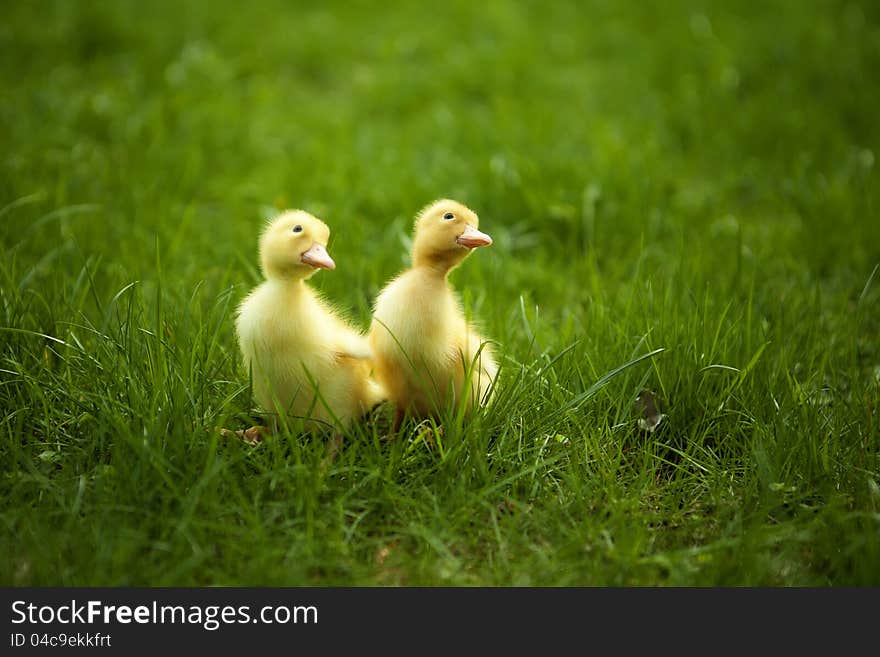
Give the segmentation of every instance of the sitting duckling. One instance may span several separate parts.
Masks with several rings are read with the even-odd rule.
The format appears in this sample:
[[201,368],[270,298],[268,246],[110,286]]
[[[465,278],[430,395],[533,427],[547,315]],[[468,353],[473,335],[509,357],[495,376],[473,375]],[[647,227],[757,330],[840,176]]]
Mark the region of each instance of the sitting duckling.
[[[269,223],[261,236],[259,248],[262,270],[266,280],[249,293],[240,305],[236,322],[239,343],[245,364],[252,372],[253,390],[256,401],[267,412],[285,413],[289,416],[309,418],[308,427],[314,429],[317,423],[346,425],[363,415],[384,398],[381,389],[370,377],[370,350],[366,338],[350,326],[304,282],[320,269],[334,270],[335,264],[325,248],[331,231],[325,223],[305,211],[293,210],[284,212]],[[241,436],[249,442],[258,442],[264,427],[252,427]]]
[[396,428],[406,410],[420,417],[436,416],[448,403],[465,397],[466,411],[485,403],[498,369],[490,347],[467,321],[447,279],[450,272],[476,248],[493,244],[490,236],[478,231],[478,216],[463,204],[450,200],[439,200],[423,209],[415,221],[411,268],[394,278],[381,292],[376,301],[369,337],[374,356],[376,378],[397,406]]

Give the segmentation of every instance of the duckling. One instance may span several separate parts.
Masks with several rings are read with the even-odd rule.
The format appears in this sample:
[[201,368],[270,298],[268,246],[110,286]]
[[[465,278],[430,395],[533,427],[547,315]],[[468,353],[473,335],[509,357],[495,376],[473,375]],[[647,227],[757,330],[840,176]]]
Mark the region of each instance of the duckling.
[[487,402],[498,369],[491,347],[467,321],[447,277],[474,249],[493,244],[490,236],[478,230],[479,218],[472,210],[453,200],[443,199],[426,206],[416,217],[410,268],[389,282],[379,294],[375,303],[369,338],[374,355],[375,377],[397,407],[396,429],[404,412],[409,411],[419,418],[435,416],[450,403],[463,398],[467,412]]
[[[384,398],[381,387],[370,377],[370,349],[366,338],[351,326],[312,290],[305,281],[321,269],[333,270],[336,265],[325,248],[331,231],[324,222],[303,210],[289,210],[279,215],[267,225],[260,238],[259,251],[262,271],[266,280],[252,290],[239,306],[236,323],[239,344],[245,365],[252,373],[254,398],[264,411],[308,418],[307,427],[313,431],[323,422],[340,428],[359,418]],[[251,427],[242,437],[249,442],[258,442],[265,427]]]

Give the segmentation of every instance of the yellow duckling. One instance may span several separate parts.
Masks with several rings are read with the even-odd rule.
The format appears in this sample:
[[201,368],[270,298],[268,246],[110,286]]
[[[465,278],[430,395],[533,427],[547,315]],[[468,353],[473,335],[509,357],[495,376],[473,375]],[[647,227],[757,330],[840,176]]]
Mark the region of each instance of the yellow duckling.
[[[350,326],[304,282],[320,269],[335,269],[335,264],[325,248],[331,231],[325,223],[305,211],[294,210],[284,212],[268,224],[260,239],[259,250],[262,270],[266,280],[249,293],[240,305],[236,321],[239,343],[245,364],[251,370],[254,397],[264,411],[311,419],[308,427],[314,430],[320,422],[343,427],[366,413],[384,397],[380,388],[370,377],[370,350],[366,338]],[[261,427],[252,427],[243,437],[250,442],[258,442]]]
[[448,281],[449,272],[460,264],[475,248],[493,244],[490,236],[478,230],[479,219],[472,210],[453,200],[439,200],[423,209],[415,221],[411,268],[394,278],[381,292],[376,300],[369,337],[374,356],[376,378],[397,406],[396,427],[406,410],[420,417],[435,416],[450,403],[464,398],[467,411],[485,402],[498,369],[490,347],[467,321]]

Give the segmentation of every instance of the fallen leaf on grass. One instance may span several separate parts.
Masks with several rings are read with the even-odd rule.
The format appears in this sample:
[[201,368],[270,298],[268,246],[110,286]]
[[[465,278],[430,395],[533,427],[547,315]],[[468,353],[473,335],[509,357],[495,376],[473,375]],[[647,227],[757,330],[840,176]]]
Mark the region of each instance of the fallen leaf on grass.
[[661,422],[667,416],[659,411],[656,396],[654,392],[646,389],[641,391],[636,400],[636,405],[641,416],[638,420],[638,426],[640,430],[649,433],[653,433],[661,423]]
[[395,540],[378,548],[375,555],[375,561],[378,566],[384,565],[388,558],[397,547],[399,542]]
[[217,429],[222,438],[237,438],[249,445],[254,446],[261,444],[263,440],[263,435],[265,432],[266,427],[254,426],[244,430],[233,430],[222,428]]

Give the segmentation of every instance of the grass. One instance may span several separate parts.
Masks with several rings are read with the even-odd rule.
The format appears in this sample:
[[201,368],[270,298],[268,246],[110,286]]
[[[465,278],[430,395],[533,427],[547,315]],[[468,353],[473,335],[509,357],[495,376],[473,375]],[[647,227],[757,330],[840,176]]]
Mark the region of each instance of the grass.
[[[796,2],[514,3],[373,4],[166,2],[7,2],[0,34],[0,322],[0,582],[9,585],[731,585],[836,586],[880,584],[880,195],[876,159],[880,142],[880,13],[875,3],[822,1],[805,11]],[[255,449],[217,438],[214,426],[245,426],[253,410],[233,331],[234,306],[257,281],[256,239],[263,217],[280,208],[304,207],[327,220],[337,269],[312,280],[365,328],[377,290],[404,265],[411,217],[423,204],[445,195],[474,207],[496,244],[476,254],[452,277],[467,308],[499,346],[503,365],[496,403],[468,423],[447,416],[441,438],[386,440],[387,411],[352,429],[336,462],[324,469],[325,441],[287,433]],[[641,431],[636,399],[644,388],[654,391],[665,417],[654,432]]]

